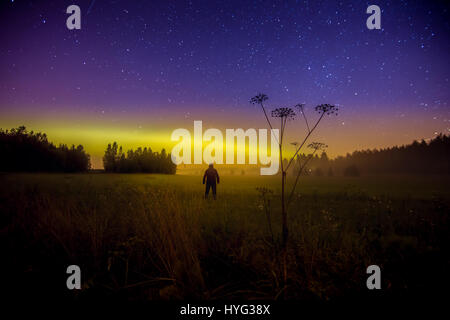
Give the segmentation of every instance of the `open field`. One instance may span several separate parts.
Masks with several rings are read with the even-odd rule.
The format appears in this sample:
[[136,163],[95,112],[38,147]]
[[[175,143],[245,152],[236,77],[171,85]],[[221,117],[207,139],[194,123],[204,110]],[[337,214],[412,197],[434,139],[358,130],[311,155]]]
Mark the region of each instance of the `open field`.
[[[325,300],[366,294],[367,265],[378,264],[382,271],[382,286],[386,295],[409,294],[424,294],[438,289],[448,277],[449,224],[450,190],[448,177],[370,177],[352,178],[330,177],[306,177],[301,181],[289,211],[290,240],[288,252],[288,285],[282,290],[280,261],[277,247],[280,236],[278,177],[244,176],[223,176],[218,187],[218,201],[204,200],[201,177],[177,175],[109,174],[0,174],[0,248],[2,252],[2,274],[10,275],[3,286],[19,294],[45,294],[71,299],[112,298],[134,300],[184,299],[230,299],[234,298],[257,299],[314,299]],[[75,295],[66,289],[66,266],[77,263],[82,269],[83,289]],[[274,191],[269,208],[265,207],[256,187],[266,187]]]

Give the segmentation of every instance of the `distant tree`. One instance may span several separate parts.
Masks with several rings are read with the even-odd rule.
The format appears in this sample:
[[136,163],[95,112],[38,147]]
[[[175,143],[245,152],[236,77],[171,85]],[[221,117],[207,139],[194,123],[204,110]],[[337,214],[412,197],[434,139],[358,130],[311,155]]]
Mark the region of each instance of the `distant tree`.
[[352,165],[345,168],[344,175],[350,177],[356,177],[360,175],[358,168],[357,169],[356,165]]
[[338,172],[345,173],[346,168],[352,165],[356,165],[361,174],[450,174],[450,137],[445,135],[439,134],[427,143],[422,138],[421,142],[415,141],[408,145],[390,147],[392,148],[356,151],[343,157],[339,157],[329,161],[329,165]]
[[323,172],[321,168],[316,168],[314,172],[315,176],[319,176],[317,177],[323,176]]
[[[117,154],[118,147],[116,142],[115,141],[112,145],[108,143],[108,145],[103,158],[103,163],[105,171],[110,172],[115,172],[116,170],[116,163],[118,159]],[[122,148],[120,148],[121,153],[122,153]],[[121,154],[121,159],[122,157],[123,154]]]
[[332,167],[329,167],[327,175],[330,177],[332,177],[334,175]]
[[48,141],[45,133],[36,133],[27,131],[25,126],[22,126],[9,130],[0,129],[0,153],[3,157],[0,157],[0,171],[47,172],[80,172],[89,170],[91,166],[90,157],[85,151],[82,145],[68,147],[67,145],[61,144],[57,147]]
[[103,157],[104,168],[106,172],[137,173],[137,172],[148,173],[159,173],[174,174],[176,171],[176,165],[172,162],[170,154],[166,153],[165,149],[162,149],[161,153],[153,152],[151,148],[144,148],[140,147],[135,150],[131,149],[124,153],[122,147],[115,142],[112,144],[108,144]]

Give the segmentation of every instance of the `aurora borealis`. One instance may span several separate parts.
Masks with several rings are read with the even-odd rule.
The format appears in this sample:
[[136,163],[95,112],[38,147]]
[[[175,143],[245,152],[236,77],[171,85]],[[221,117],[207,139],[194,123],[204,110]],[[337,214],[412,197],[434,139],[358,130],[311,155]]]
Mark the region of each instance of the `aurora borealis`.
[[[94,167],[100,167],[102,155],[107,143],[115,141],[127,148],[148,145],[156,150],[171,147],[170,133],[177,128],[193,129],[193,120],[202,120],[205,128],[266,128],[264,118],[259,109],[249,104],[249,99],[259,91],[269,95],[268,107],[291,106],[297,103],[306,103],[306,111],[312,118],[314,106],[321,103],[339,104],[340,114],[324,121],[314,138],[329,144],[328,154],[334,156],[365,148],[375,148],[409,143],[415,139],[430,138],[439,133],[450,133],[450,76],[448,7],[443,1],[267,1],[42,1],[8,0],[0,3],[1,46],[0,51],[0,127],[4,129],[24,125],[31,130],[47,132],[50,142],[82,144],[92,156]],[[65,9],[72,4],[81,6],[82,30],[67,30]],[[368,30],[366,26],[366,7],[375,3],[382,9],[381,30]],[[296,141],[304,129],[302,121],[289,123],[289,141]]]

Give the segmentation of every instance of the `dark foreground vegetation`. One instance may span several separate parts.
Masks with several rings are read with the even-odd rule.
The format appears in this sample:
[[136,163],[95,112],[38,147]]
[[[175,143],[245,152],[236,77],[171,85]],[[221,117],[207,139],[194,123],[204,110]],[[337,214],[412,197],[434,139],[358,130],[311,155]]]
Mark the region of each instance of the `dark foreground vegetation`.
[[81,172],[89,170],[91,166],[90,161],[90,157],[85,151],[82,145],[69,147],[63,144],[56,146],[52,143],[48,141],[45,133],[27,131],[26,127],[23,126],[9,130],[0,129],[0,171],[7,172]]
[[[305,177],[292,204],[289,217],[290,235],[287,258],[287,288],[281,288],[282,272],[277,247],[281,241],[279,232],[281,224],[278,201],[279,190],[275,188],[268,211],[255,187],[276,185],[277,177],[222,177],[217,201],[207,201],[202,198],[203,188],[199,177],[164,175],[115,175],[99,174],[77,175],[22,175],[0,175],[0,248],[2,256],[2,287],[11,296],[57,298],[95,301],[114,298],[128,300],[193,299],[282,299],[323,300],[363,296],[368,293],[366,267],[372,264],[378,264],[382,271],[382,292],[384,296],[413,293],[427,295],[437,291],[446,282],[449,264],[449,180],[443,177],[331,178]],[[66,267],[72,264],[80,265],[82,272],[82,290],[75,292],[66,289]]]

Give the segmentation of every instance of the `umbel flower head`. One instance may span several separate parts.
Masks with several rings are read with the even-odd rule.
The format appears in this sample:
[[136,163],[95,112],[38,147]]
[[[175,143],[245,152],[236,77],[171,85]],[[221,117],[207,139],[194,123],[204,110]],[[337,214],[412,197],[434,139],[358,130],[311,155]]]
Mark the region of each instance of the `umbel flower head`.
[[280,118],[284,118],[293,119],[295,116],[295,112],[290,108],[286,107],[282,107],[276,109],[271,112],[271,116],[273,117]]
[[322,114],[322,113],[326,113],[328,115],[333,114],[337,115],[338,111],[338,107],[334,106],[335,105],[326,104],[322,104],[317,106],[316,105],[315,110],[318,112]]
[[268,96],[262,93],[260,93],[250,99],[250,103],[253,104],[260,104],[265,101],[268,100]]
[[316,150],[325,150],[328,146],[326,144],[319,142],[313,142],[309,144],[308,147],[309,148]]
[[304,112],[304,108],[305,104],[303,103],[299,104],[296,104],[295,107],[298,111],[302,113]]

